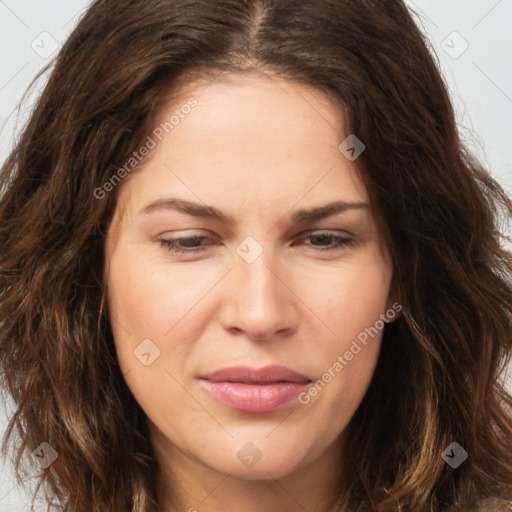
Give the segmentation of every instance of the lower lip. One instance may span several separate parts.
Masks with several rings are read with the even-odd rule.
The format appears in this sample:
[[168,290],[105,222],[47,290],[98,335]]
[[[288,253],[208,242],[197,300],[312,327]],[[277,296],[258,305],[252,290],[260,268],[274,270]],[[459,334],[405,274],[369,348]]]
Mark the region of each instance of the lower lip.
[[210,394],[223,404],[239,411],[253,413],[261,413],[274,411],[282,407],[292,401],[305,389],[310,385],[310,382],[280,382],[268,384],[248,384],[229,382],[213,382],[205,379],[201,379],[202,384]]

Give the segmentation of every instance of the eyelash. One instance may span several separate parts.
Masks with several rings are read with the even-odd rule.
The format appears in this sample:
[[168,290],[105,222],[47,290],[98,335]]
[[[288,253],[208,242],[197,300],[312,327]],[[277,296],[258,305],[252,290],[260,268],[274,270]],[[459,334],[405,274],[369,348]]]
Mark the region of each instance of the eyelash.
[[[185,237],[166,239],[160,239],[160,245],[170,252],[179,253],[201,253],[205,251],[206,247],[199,247],[187,249],[180,248],[180,247],[177,243],[184,240],[189,241],[198,242],[210,239],[210,237],[204,236],[192,236],[190,237]],[[349,245],[355,241],[349,238],[324,233],[318,234],[308,233],[298,240],[302,240],[314,237],[321,237],[338,240],[337,244],[333,247],[323,248],[318,248],[318,251],[328,251],[339,250]]]

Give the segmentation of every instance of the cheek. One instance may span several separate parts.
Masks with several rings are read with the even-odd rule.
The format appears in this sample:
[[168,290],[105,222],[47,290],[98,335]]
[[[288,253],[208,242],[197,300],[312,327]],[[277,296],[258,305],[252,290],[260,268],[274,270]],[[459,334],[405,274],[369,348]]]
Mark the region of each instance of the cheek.
[[125,338],[128,331],[134,336],[153,336],[162,339],[165,335],[190,309],[200,298],[202,290],[207,290],[206,283],[204,285],[189,272],[174,270],[162,263],[161,259],[157,261],[148,251],[140,251],[138,255],[125,250],[117,252],[112,259],[111,270],[108,283],[108,301],[110,310],[114,318],[113,327]]
[[108,278],[108,303],[111,325],[118,361],[129,386],[141,405],[148,399],[154,400],[154,396],[161,396],[163,383],[168,392],[181,396],[181,390],[170,374],[178,377],[184,374],[187,362],[194,347],[193,341],[199,337],[207,316],[203,308],[208,303],[205,298],[214,283],[218,280],[219,269],[194,270],[191,266],[179,268],[167,264],[162,259],[165,255],[155,254],[154,248],[130,250],[130,243],[121,244],[111,257],[110,272]]
[[334,349],[338,351],[348,349],[353,339],[370,328],[374,327],[377,321],[381,331],[383,324],[379,317],[385,312],[388,297],[391,274],[383,262],[378,262],[370,265],[348,265],[343,268],[331,270],[327,273],[317,275],[315,279],[304,281],[299,293],[304,297],[309,308],[319,320],[318,324],[321,328],[323,343],[318,345],[328,347],[329,353]]
[[186,286],[184,275],[179,272],[169,273],[165,276],[154,270],[158,267],[144,251],[137,254],[119,250],[111,259],[111,270],[108,280],[108,303],[110,320],[118,361],[127,384],[138,403],[148,415],[154,414],[154,408],[167,393],[174,396],[176,410],[184,406],[182,390],[171,375],[180,375],[190,349],[185,343],[179,342],[186,337],[181,335],[180,329],[185,323],[180,321],[197,299],[190,285]]
[[377,362],[384,325],[381,315],[385,312],[391,276],[383,262],[378,262],[372,265],[353,265],[318,279],[310,280],[301,292],[303,296],[308,298],[307,304],[319,319],[316,338],[319,342],[310,344],[311,348],[309,356],[312,366],[319,371],[316,375],[317,383],[310,388],[308,396],[304,396],[304,404],[310,400],[312,406],[316,401],[315,396],[322,397],[320,401],[328,408],[341,406],[344,411],[351,414],[361,401],[371,380]]
[[108,304],[111,326],[119,362],[125,373],[134,369],[138,372],[142,371],[141,361],[137,359],[137,348],[148,338],[152,343],[145,342],[151,355],[152,369],[158,366],[163,337],[176,321],[175,317],[180,314],[180,305],[187,301],[184,296],[189,289],[180,283],[162,279],[154,271],[155,265],[144,259],[144,255],[120,249],[111,257],[110,275],[108,277]]

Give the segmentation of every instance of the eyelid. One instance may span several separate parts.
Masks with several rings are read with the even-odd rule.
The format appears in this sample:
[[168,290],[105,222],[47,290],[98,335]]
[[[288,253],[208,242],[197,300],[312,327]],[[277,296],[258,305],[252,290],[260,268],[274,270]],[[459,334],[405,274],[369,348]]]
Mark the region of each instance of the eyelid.
[[[171,239],[197,238],[204,237],[214,240],[218,240],[222,238],[209,230],[203,230],[185,229],[187,230],[173,231],[165,231],[161,234],[156,236],[159,240],[166,237]],[[315,234],[317,235],[325,232],[333,236],[341,236],[345,235],[348,237],[356,237],[355,233],[343,229],[323,228],[307,229],[299,232],[290,237],[290,240]],[[189,235],[188,231],[192,232]]]
[[317,228],[315,229],[308,229],[298,233],[292,238],[296,238],[298,236],[303,236],[312,234],[316,234],[326,232],[330,234],[333,234],[333,232],[339,233],[343,233],[354,238],[355,234],[349,231],[344,229],[324,228]]
[[[317,249],[310,249],[308,252],[319,252],[328,251],[333,252],[340,251],[347,246],[356,242],[354,235],[346,231],[341,230],[319,229],[314,229],[301,232],[294,236],[292,240],[296,242],[302,242],[306,239],[316,236],[317,237],[326,236],[332,240],[336,240],[334,247],[329,247],[332,243],[325,247],[312,244],[304,244]],[[194,247],[187,248],[179,245],[180,240],[208,241],[212,242],[214,238],[213,236],[193,234],[188,236],[175,236],[169,239],[161,238],[158,240],[160,245],[167,249],[168,252],[179,254],[199,255],[204,253],[211,249],[214,244],[211,243],[205,246],[201,245]],[[338,232],[342,231],[346,234],[336,234],[332,231]]]

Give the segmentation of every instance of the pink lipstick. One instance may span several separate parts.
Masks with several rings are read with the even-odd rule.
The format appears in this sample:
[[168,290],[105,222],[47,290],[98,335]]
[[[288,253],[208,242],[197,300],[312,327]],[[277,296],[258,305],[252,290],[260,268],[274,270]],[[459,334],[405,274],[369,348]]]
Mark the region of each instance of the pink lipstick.
[[311,380],[305,376],[286,367],[273,365],[261,368],[253,368],[245,366],[239,366],[226,368],[201,376],[201,383],[210,394],[220,402],[234,409],[244,412],[257,413],[272,412],[284,406],[293,400],[310,384]]

